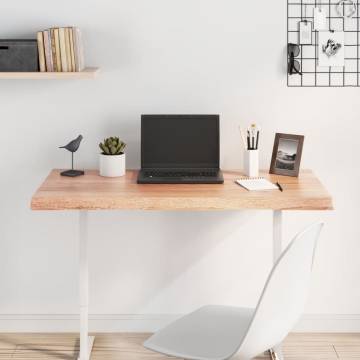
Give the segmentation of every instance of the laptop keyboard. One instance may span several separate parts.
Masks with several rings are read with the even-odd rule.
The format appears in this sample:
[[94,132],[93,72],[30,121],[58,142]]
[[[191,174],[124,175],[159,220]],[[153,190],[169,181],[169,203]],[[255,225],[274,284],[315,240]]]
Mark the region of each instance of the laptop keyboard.
[[216,177],[218,172],[214,171],[190,171],[192,172],[186,171],[146,171],[145,174],[146,177],[175,178],[187,178],[208,177]]

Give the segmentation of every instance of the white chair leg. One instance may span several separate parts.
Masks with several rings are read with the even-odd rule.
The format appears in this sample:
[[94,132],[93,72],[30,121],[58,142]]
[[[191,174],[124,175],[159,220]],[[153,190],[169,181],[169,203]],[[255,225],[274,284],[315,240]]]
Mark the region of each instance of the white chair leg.
[[279,344],[270,349],[271,360],[284,360],[284,358],[282,350],[282,346],[283,345]]
[[233,360],[253,360],[249,358],[244,358],[237,354],[235,355],[230,359]]

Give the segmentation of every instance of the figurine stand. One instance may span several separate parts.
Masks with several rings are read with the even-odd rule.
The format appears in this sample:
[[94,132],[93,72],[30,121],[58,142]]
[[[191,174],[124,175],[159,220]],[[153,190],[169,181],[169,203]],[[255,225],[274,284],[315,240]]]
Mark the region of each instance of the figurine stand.
[[69,169],[71,170],[67,170],[60,173],[61,176],[74,177],[75,177],[79,176],[84,175],[84,171],[80,170]]
[[72,168],[68,170],[66,170],[60,173],[61,176],[74,177],[80,176],[85,174],[83,170],[74,170],[74,163],[73,156],[74,158],[74,154],[72,151]]

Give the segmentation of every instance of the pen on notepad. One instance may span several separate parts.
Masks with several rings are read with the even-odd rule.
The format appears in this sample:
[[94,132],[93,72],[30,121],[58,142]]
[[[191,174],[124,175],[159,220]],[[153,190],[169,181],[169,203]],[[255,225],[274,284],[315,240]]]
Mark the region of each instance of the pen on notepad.
[[283,189],[279,182],[276,182],[276,184],[280,191],[283,192]]

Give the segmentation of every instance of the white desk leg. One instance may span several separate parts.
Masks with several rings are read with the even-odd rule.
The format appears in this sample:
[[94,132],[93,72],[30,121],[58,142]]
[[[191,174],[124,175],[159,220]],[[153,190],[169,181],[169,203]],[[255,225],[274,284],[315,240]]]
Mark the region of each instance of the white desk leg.
[[279,258],[282,252],[282,211],[280,210],[275,210],[273,213],[273,264],[275,264]]
[[[282,211],[280,210],[274,210],[273,213],[273,263],[275,264],[279,258],[282,252]],[[270,350],[271,358],[274,360],[284,360],[284,358],[282,352],[282,348],[281,344],[279,344],[272,349]]]
[[92,346],[93,348],[94,337],[88,337],[88,257],[87,248],[88,226],[88,215],[87,211],[80,211],[79,218],[79,265],[80,269],[79,276],[79,283],[80,289],[79,293],[80,299],[80,351],[78,360],[89,360],[91,355]]

